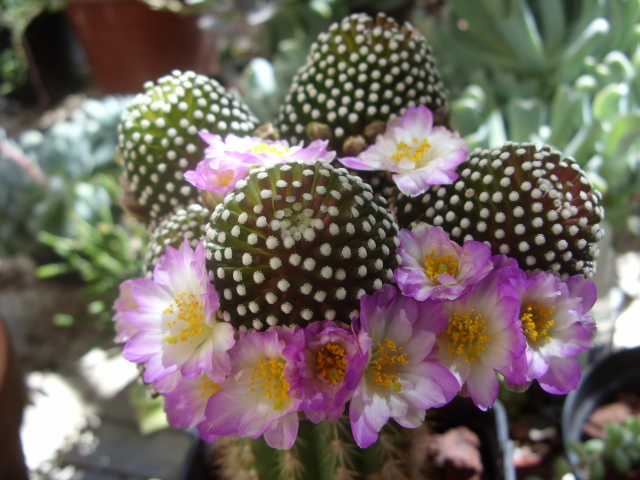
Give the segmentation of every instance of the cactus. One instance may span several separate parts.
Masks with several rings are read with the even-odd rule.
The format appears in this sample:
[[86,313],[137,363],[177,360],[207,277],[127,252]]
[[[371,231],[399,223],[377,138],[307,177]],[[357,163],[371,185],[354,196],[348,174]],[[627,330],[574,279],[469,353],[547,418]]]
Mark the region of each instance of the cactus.
[[516,259],[524,270],[542,269],[554,271],[566,276],[577,274],[592,275],[598,252],[597,243],[604,234],[599,224],[603,218],[600,192],[595,189],[572,158],[566,157],[548,147],[538,148],[531,144],[508,143],[500,148],[489,150],[477,149],[470,154],[468,161],[459,167],[460,177],[453,185],[435,186],[425,195],[417,197],[400,196],[396,205],[399,222],[404,226],[418,220],[442,226],[459,243],[471,239],[486,242],[496,251]]
[[[204,155],[195,147],[176,164],[160,160],[161,172],[148,159],[165,159],[175,135],[142,114],[138,125],[125,115],[121,146],[134,207],[143,207],[152,217],[146,276],[122,284],[114,318],[129,359],[144,366],[143,377],[163,398],[170,423],[181,428],[195,427],[204,442],[213,442],[212,462],[220,478],[284,479],[421,478],[425,473],[417,444],[428,425],[426,411],[449,403],[460,390],[484,410],[497,400],[498,374],[522,390],[535,379],[546,389],[567,392],[578,379],[571,356],[589,348],[594,325],[587,313],[597,298],[590,276],[601,236],[602,200],[575,161],[548,147],[511,143],[467,155],[467,144],[447,128],[448,98],[426,41],[409,23],[400,27],[387,16],[351,15],[320,35],[295,80],[275,122],[228,135],[224,128],[201,136],[209,144]],[[180,194],[181,187],[155,178],[165,170],[201,189]],[[570,379],[529,368],[532,358],[542,363],[553,361]],[[572,355],[558,354],[569,327],[576,337]],[[191,125],[197,111],[187,101],[180,122]],[[331,163],[334,157],[349,168],[373,171],[367,178]],[[219,97],[202,99],[201,109],[218,105]],[[139,130],[144,120],[150,129],[147,140]],[[431,224],[408,228],[421,219]]]
[[244,104],[229,93],[216,81],[195,73],[174,71],[171,75],[164,76],[155,83],[149,81],[145,86],[145,92],[135,97],[128,106],[122,117],[118,148],[124,167],[124,185],[127,192],[122,204],[130,211],[141,219],[158,218],[198,200],[198,193],[183,178],[183,172],[194,167],[204,154],[204,143],[198,136],[199,131],[209,131],[225,135],[229,133],[250,134],[257,125],[257,120]]
[[371,188],[358,178],[321,161],[311,165],[292,163],[253,170],[250,175],[214,212],[207,234],[208,268],[221,295],[221,315],[237,327],[260,328],[278,324],[306,324],[314,320],[341,318],[348,319],[357,313],[360,296],[378,290],[392,279],[392,271],[396,264],[395,254],[397,226],[380,199],[374,201]]
[[290,451],[272,451],[261,438],[257,440],[233,437],[226,437],[213,444],[207,461],[211,465],[213,474],[223,480],[253,479],[258,480],[277,478],[284,480],[355,480],[363,478],[367,474],[378,475],[381,480],[408,480],[415,477],[411,469],[414,452],[410,448],[413,437],[417,436],[417,432],[408,432],[397,425],[391,424],[386,425],[381,433],[380,441],[376,445],[366,449],[359,449],[350,438],[348,417],[342,417],[315,425],[307,423],[302,427],[300,438]]
[[328,31],[320,35],[312,47],[306,62],[293,79],[289,92],[281,108],[276,125],[282,137],[296,144],[299,140],[330,139],[330,148],[341,154],[356,155],[366,148],[384,128],[386,122],[402,114],[409,106],[426,105],[435,112],[437,124],[446,124],[448,116],[447,94],[440,79],[430,47],[424,38],[414,27],[407,23],[400,27],[394,20],[381,13],[375,19],[365,14],[355,14],[331,26]]

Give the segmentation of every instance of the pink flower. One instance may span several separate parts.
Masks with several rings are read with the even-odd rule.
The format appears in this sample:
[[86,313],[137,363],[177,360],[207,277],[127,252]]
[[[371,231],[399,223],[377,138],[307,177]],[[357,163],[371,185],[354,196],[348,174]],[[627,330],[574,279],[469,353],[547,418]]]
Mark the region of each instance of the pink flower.
[[254,331],[241,335],[230,353],[232,369],[229,376],[220,384],[222,390],[211,396],[205,410],[206,419],[199,431],[205,441],[213,436],[236,434],[245,437],[257,438],[263,435],[267,444],[273,448],[290,449],[296,439],[298,428],[298,408],[301,402],[298,395],[299,383],[298,365],[302,361],[303,333],[299,328],[294,332],[286,328],[274,328],[265,332]]
[[300,364],[302,402],[299,409],[305,412],[308,418],[315,423],[319,422],[327,418],[337,418],[342,415],[346,403],[350,398],[363,372],[367,358],[359,348],[354,332],[345,326],[341,326],[329,320],[314,323],[304,328],[305,340],[304,358]]
[[404,115],[389,122],[384,134],[378,136],[374,145],[370,146],[357,157],[350,157],[339,159],[345,166],[359,170],[385,170],[394,173],[393,178],[401,192],[410,196],[416,196],[424,192],[431,186],[452,183],[458,176],[455,171],[458,166],[465,161],[468,151],[468,145],[458,134],[440,126],[433,127],[433,113],[423,105],[407,109]]
[[398,235],[402,245],[397,249],[402,262],[395,272],[395,279],[403,293],[418,300],[435,299],[455,299],[484,278],[493,268],[491,261],[491,251],[489,246],[477,241],[467,241],[461,246],[451,240],[442,228],[421,224],[411,230],[401,229]]
[[169,424],[177,428],[187,429],[199,426],[205,419],[204,413],[209,398],[220,390],[220,385],[212,380],[208,372],[204,371],[197,378],[189,379],[179,376],[175,386],[170,392],[163,393],[164,401],[164,407]]
[[536,379],[544,390],[556,394],[565,394],[577,388],[581,375],[581,367],[573,357],[593,347],[592,338],[595,332],[595,323],[589,312],[595,302],[597,295],[595,284],[581,275],[575,275],[563,281],[551,272],[525,273],[510,276],[510,283],[515,286],[520,296],[520,307],[519,318],[527,343],[525,354],[501,372],[511,384],[524,384]]
[[501,282],[497,274],[493,271],[485,279],[462,296],[450,301],[426,300],[435,316],[444,315],[447,326],[438,338],[440,362],[456,376],[462,388],[462,393],[468,395],[479,408],[485,410],[492,406],[498,394],[499,383],[496,374],[496,370],[506,368],[525,351],[526,342],[518,321],[519,302],[513,288]]
[[241,137],[231,134],[227,135],[224,140],[219,135],[206,133],[200,133],[201,136],[209,145],[205,151],[205,161],[212,162],[212,168],[219,168],[219,162],[231,159],[237,162],[249,165],[269,165],[294,161],[309,163],[318,161],[331,162],[335,157],[335,152],[326,150],[329,141],[319,140],[312,141],[306,148],[301,144],[290,146],[286,140],[271,141],[255,137]]
[[157,382],[176,372],[187,378],[194,378],[204,371],[210,370],[214,379],[221,380],[230,369],[227,351],[234,345],[234,330],[230,324],[217,321],[215,314],[219,306],[218,297],[213,285],[209,282],[206,270],[204,245],[201,241],[193,251],[186,238],[178,251],[169,246],[154,269],[153,279],[140,278],[132,281],[131,286],[137,308],[122,312],[124,320],[137,330],[124,347],[124,358],[136,363],[147,363],[143,379],[147,382]]
[[184,173],[185,179],[202,191],[201,193],[204,203],[208,209],[213,210],[217,204],[221,203],[224,198],[229,192],[235,188],[238,181],[246,177],[252,165],[231,157],[222,157],[216,161],[214,167],[214,162],[206,160],[198,163],[195,170],[190,170]]
[[119,287],[119,295],[114,304],[115,313],[113,319],[115,323],[115,330],[116,334],[114,341],[118,343],[123,343],[129,340],[137,331],[137,329],[127,322],[124,317],[124,312],[137,308],[137,304],[133,295],[133,280],[128,279],[122,282]]
[[446,318],[433,316],[425,302],[419,302],[403,295],[390,285],[385,285],[383,289],[370,296],[365,294],[361,299],[360,326],[367,335],[359,338],[361,347],[367,354],[367,365],[351,400],[349,414],[354,438],[360,447],[365,448],[377,440],[380,429],[393,417],[402,427],[415,428],[422,424],[427,409],[444,405],[454,397],[460,387],[456,379],[446,368],[436,362],[431,354],[436,342],[436,336],[446,325]]

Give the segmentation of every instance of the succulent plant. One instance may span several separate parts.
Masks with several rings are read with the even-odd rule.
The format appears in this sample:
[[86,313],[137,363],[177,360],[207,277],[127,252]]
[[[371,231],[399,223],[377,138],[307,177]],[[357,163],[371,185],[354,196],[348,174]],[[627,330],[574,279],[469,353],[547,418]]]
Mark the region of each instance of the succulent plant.
[[52,261],[52,252],[38,241],[38,233],[45,231],[58,236],[73,238],[78,236],[76,217],[94,224],[102,219],[102,210],[111,209],[116,221],[120,214],[117,203],[120,192],[112,180],[119,170],[113,159],[116,150],[118,121],[129,98],[125,97],[107,97],[103,99],[86,99],[67,117],[54,122],[46,129],[27,129],[15,138],[7,138],[4,132],[0,131],[0,248],[0,256],[9,256],[19,252],[31,255],[40,263]]
[[640,186],[640,172],[637,160],[640,153],[640,141],[639,38],[640,6],[637,1],[617,0],[586,2],[545,1],[497,2],[468,5],[465,1],[451,0],[437,17],[414,18],[415,22],[428,38],[436,54],[440,54],[439,68],[446,85],[456,99],[451,102],[451,123],[473,147],[491,148],[507,141],[546,143],[575,158],[604,196],[603,200],[618,248],[628,248],[640,239],[640,202],[635,194]]
[[468,160],[458,167],[459,179],[450,185],[432,187],[426,194],[416,197],[400,196],[396,206],[399,223],[404,227],[417,220],[443,227],[459,243],[471,239],[488,243],[494,252],[502,253],[516,259],[523,270],[539,269],[555,271],[564,276],[579,274],[591,276],[594,270],[594,261],[598,254],[597,243],[604,233],[599,224],[603,217],[600,192],[595,190],[576,162],[547,146],[539,148],[532,144],[509,143],[491,150],[477,149],[470,153]]
[[626,478],[637,466],[640,461],[640,415],[628,415],[622,423],[614,421],[605,425],[602,433],[604,438],[590,438],[581,442],[576,441],[570,443],[569,447],[578,457],[577,464],[573,465],[564,459],[556,463],[555,468],[556,477],[560,478],[568,473],[580,474],[580,478],[587,478],[591,480],[601,480],[610,477],[606,476],[619,474],[621,478]]
[[213,79],[191,72],[174,71],[171,75],[164,76],[155,83],[149,81],[145,85],[145,92],[138,95],[131,101],[122,117],[118,147],[124,166],[124,184],[126,192],[123,204],[127,209],[142,219],[163,217],[178,207],[185,206],[198,200],[198,191],[182,178],[184,171],[195,166],[203,158],[205,145],[198,135],[199,130],[223,135],[233,133],[240,135],[250,134],[257,127],[257,120],[244,104]]
[[206,228],[211,212],[199,203],[193,203],[183,208],[179,208],[175,211],[162,218],[151,222],[148,229],[150,233],[149,242],[145,250],[144,269],[144,273],[147,275],[151,274],[161,255],[163,255],[167,246],[178,248],[186,236],[191,242],[191,247],[195,248],[200,239],[206,232]]
[[280,110],[276,125],[282,137],[293,143],[318,139],[330,139],[330,147],[340,154],[356,155],[366,148],[384,128],[387,121],[403,113],[406,109],[420,104],[428,106],[436,115],[436,124],[446,124],[448,115],[447,94],[440,79],[430,47],[424,37],[408,23],[400,27],[394,20],[381,13],[374,18],[364,14],[354,14],[331,26],[327,32],[321,34],[312,46],[306,62],[293,79],[289,92]]
[[245,181],[240,181],[236,188],[214,212],[207,232],[208,268],[220,297],[222,317],[237,327],[261,329],[276,324],[307,324],[314,320],[339,318],[346,322],[359,309],[359,298],[366,293],[372,293],[391,281],[397,260],[395,255],[397,226],[392,216],[386,211],[384,201],[373,197],[371,187],[342,169],[337,169],[324,162],[310,164],[293,162],[253,169]]

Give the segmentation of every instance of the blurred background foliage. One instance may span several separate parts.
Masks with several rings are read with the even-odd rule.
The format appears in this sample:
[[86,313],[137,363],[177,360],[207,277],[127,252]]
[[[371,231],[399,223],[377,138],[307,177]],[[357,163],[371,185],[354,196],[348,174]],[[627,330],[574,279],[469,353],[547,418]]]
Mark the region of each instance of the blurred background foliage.
[[619,249],[638,249],[640,200],[640,2],[635,0],[493,0],[472,3],[461,0],[449,0],[438,16],[428,16],[418,10],[413,22],[426,35],[433,47],[445,84],[450,89],[453,126],[474,146],[489,148],[508,140],[548,143],[577,160],[604,194],[607,221]]

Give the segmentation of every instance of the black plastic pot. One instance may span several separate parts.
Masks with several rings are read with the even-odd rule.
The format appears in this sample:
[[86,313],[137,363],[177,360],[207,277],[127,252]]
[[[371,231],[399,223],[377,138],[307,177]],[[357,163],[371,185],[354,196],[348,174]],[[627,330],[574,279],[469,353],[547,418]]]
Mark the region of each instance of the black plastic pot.
[[576,454],[569,449],[570,442],[583,440],[582,428],[592,412],[599,406],[614,401],[619,392],[626,392],[640,395],[640,346],[636,348],[621,350],[599,360],[585,368],[578,388],[567,396],[562,413],[562,432],[563,444],[569,461],[575,465],[579,460]]

